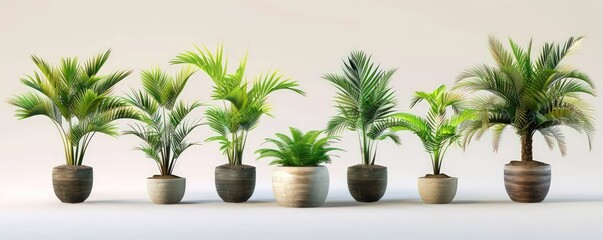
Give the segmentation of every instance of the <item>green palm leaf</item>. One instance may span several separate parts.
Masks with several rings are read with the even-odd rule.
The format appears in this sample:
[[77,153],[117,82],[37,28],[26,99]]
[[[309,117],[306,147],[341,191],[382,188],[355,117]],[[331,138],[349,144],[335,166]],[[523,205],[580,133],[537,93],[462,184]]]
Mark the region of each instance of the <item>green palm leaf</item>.
[[326,74],[322,77],[331,83],[338,91],[334,99],[338,111],[338,115],[332,117],[327,126],[327,132],[331,135],[336,135],[346,129],[359,132],[362,158],[362,163],[367,165],[374,164],[376,153],[376,141],[388,138],[393,140],[394,142],[399,143],[399,139],[395,134],[386,131],[389,119],[393,113],[396,104],[394,91],[389,87],[389,83],[395,72],[395,69],[382,70],[379,65],[375,65],[371,60],[372,59],[363,52],[360,51],[356,52],[352,52],[343,65],[341,74]]
[[186,120],[191,112],[202,105],[196,101],[189,104],[177,100],[188,80],[195,70],[189,67],[184,67],[175,76],[171,76],[158,68],[141,71],[141,78],[143,85],[143,91],[132,91],[132,94],[125,98],[125,102],[129,104],[130,108],[125,108],[132,110],[139,115],[140,124],[132,125],[130,130],[124,133],[129,134],[139,137],[144,142],[140,146],[134,149],[141,150],[149,158],[156,162],[161,175],[171,175],[180,156],[186,149],[198,143],[188,141],[187,137],[191,134],[193,130],[200,126],[199,120]]
[[211,78],[214,84],[212,99],[222,101],[222,106],[212,106],[205,112],[210,128],[219,135],[210,137],[205,141],[216,141],[220,143],[220,148],[228,158],[230,164],[242,165],[242,159],[248,133],[256,127],[263,115],[270,115],[270,107],[267,101],[269,96],[273,93],[282,90],[289,90],[304,96],[304,92],[300,90],[297,82],[290,79],[276,71],[271,71],[257,76],[250,82],[246,80],[244,76],[247,64],[247,54],[243,57],[234,73],[228,74],[228,63],[223,52],[224,47],[220,46],[213,52],[206,48],[195,47],[195,51],[189,51],[178,55],[170,63],[175,64],[188,64],[194,66],[203,71]]
[[32,75],[28,75],[20,80],[25,85],[35,90],[38,93],[29,92],[10,99],[9,103],[17,107],[16,116],[22,119],[38,115],[45,115],[51,119],[59,131],[63,143],[67,165],[81,165],[88,146],[94,134],[98,132],[114,136],[118,135],[117,127],[113,122],[118,119],[125,118],[139,118],[137,114],[125,108],[124,103],[111,96],[113,87],[132,72],[128,70],[118,70],[108,75],[99,74],[103,66],[110,56],[110,49],[82,63],[76,58],[62,58],[58,64],[54,65],[38,56],[32,55],[31,59],[38,69]]
[[493,147],[497,150],[503,130],[508,126],[512,127],[521,138],[522,146],[522,161],[532,161],[532,140],[535,133],[541,133],[549,147],[558,146],[563,156],[566,152],[566,144],[562,132],[556,127],[563,125],[569,126],[580,132],[586,133],[590,144],[594,131],[592,113],[589,106],[581,99],[580,95],[595,95],[594,88],[591,80],[586,74],[563,63],[564,58],[574,52],[585,37],[569,38],[564,44],[548,43],[544,44],[539,55],[533,61],[531,56],[532,42],[525,49],[509,39],[510,52],[506,50],[499,41],[491,36],[490,41],[490,51],[496,63],[495,67],[483,65],[470,69],[459,77],[456,87],[474,92],[485,93],[475,97],[472,105],[480,118],[466,125],[464,143],[466,144],[474,137],[478,138],[489,129],[493,129]]
[[329,136],[322,138],[319,136],[324,132],[315,130],[304,133],[295,128],[289,128],[291,136],[290,137],[284,134],[279,133],[275,134],[277,138],[267,138],[265,142],[271,143],[277,147],[275,149],[263,148],[256,151],[259,155],[258,160],[264,158],[272,158],[270,165],[295,166],[299,167],[316,166],[322,163],[328,163],[331,161],[330,152],[341,149],[329,147],[333,142],[339,140],[335,137]]

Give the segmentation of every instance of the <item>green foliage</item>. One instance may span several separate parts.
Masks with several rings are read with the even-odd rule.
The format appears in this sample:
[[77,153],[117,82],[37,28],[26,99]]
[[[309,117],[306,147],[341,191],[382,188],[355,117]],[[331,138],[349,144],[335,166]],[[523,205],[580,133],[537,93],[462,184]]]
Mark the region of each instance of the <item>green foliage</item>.
[[198,102],[194,102],[189,104],[177,100],[188,80],[195,71],[192,67],[186,67],[181,69],[179,73],[173,77],[164,72],[160,69],[145,70],[141,72],[141,77],[144,91],[135,91],[127,97],[127,102],[137,111],[140,116],[139,123],[129,126],[132,128],[124,133],[134,135],[144,141],[141,145],[135,148],[144,152],[147,157],[155,161],[160,171],[161,175],[171,175],[179,156],[181,155],[183,151],[196,144],[187,141],[187,136],[196,128],[201,125],[198,120],[188,120],[186,119],[190,112],[202,105]]
[[227,61],[223,56],[223,47],[219,46],[214,54],[206,48],[202,49],[197,47],[195,51],[189,51],[181,54],[171,61],[172,64],[192,64],[206,73],[214,81],[213,99],[222,101],[222,106],[215,105],[207,109],[205,116],[207,117],[209,126],[217,135],[211,137],[206,140],[220,142],[221,149],[228,159],[230,164],[241,165],[248,133],[258,125],[261,116],[270,114],[270,107],[267,101],[270,94],[280,90],[289,90],[304,96],[304,92],[299,89],[297,82],[285,77],[276,71],[272,71],[255,77],[251,83],[245,79],[245,72],[247,61],[247,56],[243,57],[236,71],[231,74],[227,73]]
[[331,160],[329,152],[341,149],[329,147],[338,138],[331,136],[327,136],[323,138],[319,138],[323,131],[317,131],[315,130],[304,133],[298,129],[290,127],[291,138],[285,134],[277,133],[275,138],[266,138],[266,142],[273,143],[276,147],[275,149],[265,148],[257,150],[256,153],[261,154],[257,159],[266,158],[274,158],[270,165],[293,166],[299,167],[316,166],[322,163],[330,163]]
[[20,119],[43,115],[51,119],[59,131],[64,148],[67,165],[82,165],[85,153],[94,134],[98,132],[114,136],[118,136],[118,128],[113,121],[124,118],[136,118],[137,114],[129,108],[122,99],[112,96],[112,87],[129,75],[132,71],[126,70],[119,70],[106,75],[99,74],[100,70],[109,57],[110,49],[82,63],[76,58],[62,58],[58,65],[54,65],[35,55],[31,57],[38,70],[31,75],[26,75],[20,82],[36,90],[10,98],[9,103],[18,107],[15,115]]
[[[461,135],[458,129],[465,121],[475,119],[475,112],[467,109],[463,109],[464,100],[462,95],[452,92],[447,92],[444,84],[430,93],[419,91],[415,93],[415,96],[411,103],[411,108],[421,101],[426,101],[430,107],[426,117],[425,118],[408,113],[398,113],[393,116],[397,119],[399,125],[392,127],[392,130],[399,131],[409,131],[420,137],[425,149],[430,155],[432,162],[433,173],[437,175],[441,173],[441,167],[444,156],[449,147],[453,144],[460,144],[460,140]],[[449,110],[453,110],[453,114],[449,114]]]
[[395,72],[395,69],[383,70],[378,66],[371,62],[371,57],[366,55],[364,52],[352,52],[346,61],[344,61],[343,74],[326,74],[322,77],[329,81],[337,88],[338,92],[335,98],[339,115],[332,117],[327,126],[327,132],[331,135],[335,135],[345,130],[357,131],[361,147],[362,163],[366,165],[373,165],[375,161],[377,148],[377,141],[388,138],[399,144],[399,137],[388,129],[396,124],[396,120],[392,116],[396,104],[395,99],[395,92],[388,86],[391,78]]
[[470,121],[465,130],[465,145],[474,137],[478,138],[489,129],[492,129],[494,150],[498,149],[502,133],[510,125],[522,139],[522,160],[527,161],[533,160],[532,155],[532,137],[537,132],[541,133],[550,148],[557,144],[563,156],[566,152],[566,142],[560,126],[564,125],[586,134],[590,143],[594,131],[592,110],[581,97],[583,94],[594,95],[594,87],[589,77],[584,73],[571,67],[563,62],[564,58],[574,52],[585,37],[569,38],[565,44],[545,43],[537,59],[532,59],[532,41],[525,50],[517,45],[513,40],[509,39],[511,52],[504,48],[501,42],[490,36],[489,43],[490,51],[496,63],[496,66],[479,65],[468,70],[459,76],[456,88],[485,93],[473,99],[474,108],[479,112],[480,120]]

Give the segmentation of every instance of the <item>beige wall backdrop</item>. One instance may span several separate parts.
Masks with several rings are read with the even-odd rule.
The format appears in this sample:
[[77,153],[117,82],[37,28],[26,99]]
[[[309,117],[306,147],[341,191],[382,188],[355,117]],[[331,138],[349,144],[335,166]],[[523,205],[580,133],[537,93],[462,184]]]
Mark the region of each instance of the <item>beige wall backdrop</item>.
[[[413,92],[417,90],[431,90],[442,84],[451,85],[461,71],[478,63],[493,64],[487,48],[487,38],[489,34],[504,39],[510,37],[526,45],[531,37],[538,48],[546,41],[564,42],[569,36],[589,35],[578,53],[566,60],[589,75],[600,88],[603,77],[603,29],[600,25],[603,1],[483,1],[479,0],[435,1],[166,1],[16,1],[0,0],[0,190],[0,201],[11,202],[42,198],[54,201],[50,179],[52,167],[65,163],[59,136],[49,120],[41,117],[19,121],[13,116],[15,108],[5,103],[9,96],[29,90],[19,83],[19,78],[35,69],[28,56],[34,54],[56,62],[63,56],[76,56],[85,59],[110,47],[113,51],[104,71],[129,67],[135,72],[120,84],[115,93],[121,94],[140,86],[139,70],[157,66],[176,72],[179,67],[167,64],[178,53],[192,49],[195,44],[213,48],[223,42],[233,66],[245,52],[249,51],[248,72],[250,77],[270,69],[277,69],[298,81],[307,97],[278,92],[271,100],[275,118],[263,118],[259,127],[251,133],[244,162],[258,167],[258,196],[270,197],[272,167],[265,161],[256,161],[253,152],[267,138],[292,126],[307,130],[324,128],[330,116],[336,113],[333,104],[334,88],[321,78],[324,73],[339,72],[342,61],[352,50],[363,50],[373,54],[373,59],[386,67],[399,68],[391,84],[396,90],[400,110],[406,111]],[[115,138],[97,135],[92,143],[84,163],[94,167],[95,181],[91,200],[115,194],[112,198],[146,198],[144,179],[157,171],[152,161],[132,149],[138,142],[132,135]],[[470,145],[464,153],[461,149],[452,149],[445,159],[444,172],[460,178],[458,198],[506,198],[502,182],[502,164],[519,157],[519,144],[513,132],[507,131],[500,152],[493,154],[489,137]],[[553,185],[549,197],[568,198],[583,196],[603,197],[601,170],[603,166],[601,136],[597,135],[589,152],[586,137],[567,130],[569,153],[564,159],[557,150],[549,151],[542,138],[535,138],[535,158],[553,164]],[[389,167],[390,183],[387,197],[416,198],[416,178],[430,171],[428,156],[414,135],[404,133],[402,146],[381,142],[377,163]],[[215,143],[206,143],[183,154],[174,173],[188,179],[187,199],[217,199],[213,184],[213,168],[226,162]],[[331,190],[346,198],[345,174],[347,166],[360,163],[357,139],[348,132],[339,146],[345,149],[328,167],[331,174]],[[211,80],[200,71],[192,79],[183,94],[182,98],[210,103]],[[587,98],[595,107],[598,127],[603,127],[603,105],[600,98]],[[212,134],[205,125],[191,137],[201,141]],[[411,112],[422,113],[427,108],[419,106]],[[127,121],[119,124],[125,128]]]

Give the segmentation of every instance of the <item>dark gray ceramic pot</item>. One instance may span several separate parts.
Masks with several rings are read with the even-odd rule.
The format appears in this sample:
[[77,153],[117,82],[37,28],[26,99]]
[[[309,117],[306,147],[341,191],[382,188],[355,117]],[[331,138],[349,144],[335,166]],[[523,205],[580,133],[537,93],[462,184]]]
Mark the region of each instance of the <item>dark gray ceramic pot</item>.
[[74,165],[61,165],[53,168],[52,174],[53,186],[55,194],[61,202],[68,203],[80,203],[86,200],[89,196],[91,192],[93,183],[93,171],[92,167],[81,165],[76,166]]
[[387,168],[379,165],[355,165],[348,168],[347,173],[347,178],[348,188],[353,198],[359,202],[375,202],[380,200],[383,196],[387,187]]
[[248,165],[239,165],[224,164],[215,168],[215,182],[217,193],[224,202],[230,202],[235,203],[246,202],[252,195],[255,189],[256,175],[256,168]]

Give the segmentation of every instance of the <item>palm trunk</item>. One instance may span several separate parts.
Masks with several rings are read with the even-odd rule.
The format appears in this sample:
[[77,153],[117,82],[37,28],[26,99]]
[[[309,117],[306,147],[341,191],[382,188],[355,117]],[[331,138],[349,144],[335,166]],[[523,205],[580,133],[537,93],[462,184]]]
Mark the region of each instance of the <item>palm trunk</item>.
[[533,139],[533,134],[530,132],[526,133],[521,134],[521,160],[524,161],[533,161],[533,145],[532,147]]

